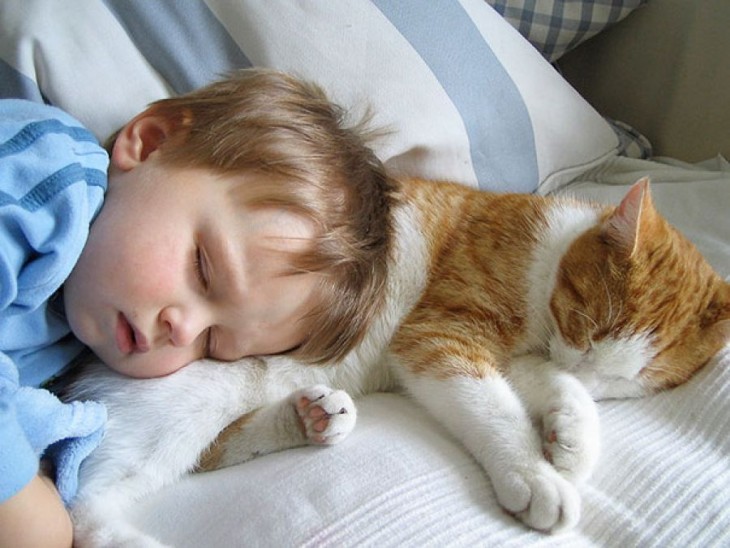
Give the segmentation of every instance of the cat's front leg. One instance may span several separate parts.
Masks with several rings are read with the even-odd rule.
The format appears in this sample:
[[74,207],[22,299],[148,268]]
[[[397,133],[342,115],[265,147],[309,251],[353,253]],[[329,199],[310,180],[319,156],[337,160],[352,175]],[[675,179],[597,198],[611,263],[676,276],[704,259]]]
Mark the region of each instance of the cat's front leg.
[[295,407],[301,428],[309,443],[321,445],[330,445],[338,443],[347,437],[354,428],[356,421],[356,408],[349,394],[341,390],[334,390],[322,384],[295,391],[288,399]]
[[356,407],[348,394],[341,390],[334,390],[324,385],[315,385],[295,391],[280,401],[265,406],[234,421],[225,428],[202,456],[198,469],[202,471],[209,471],[241,463],[261,455],[308,444],[321,445],[330,445],[341,442],[353,430],[356,420]]
[[528,409],[542,436],[542,443],[545,456],[563,476],[575,483],[581,483],[588,479],[598,460],[600,452],[600,423],[596,405],[591,396],[581,382],[571,374],[557,367],[550,361],[542,357],[533,355],[524,355],[513,359],[508,370],[508,377]]
[[96,399],[105,402],[109,413],[106,434],[101,444],[84,462],[80,470],[79,491],[72,508],[75,544],[81,547],[105,547],[109,546],[160,547],[161,543],[135,528],[127,519],[129,509],[135,502],[175,481],[193,469],[200,455],[224,427],[237,417],[265,403],[266,369],[256,360],[243,360],[235,364],[220,364],[209,362],[196,362],[167,377],[141,380],[124,377],[98,363],[90,365],[83,375],[69,388],[67,397],[71,399]]
[[484,468],[491,481],[500,505],[529,526],[539,530],[555,532],[572,528],[578,522],[580,515],[580,499],[575,487],[558,473],[543,457],[540,440],[521,401],[506,381],[495,372],[482,377],[456,375],[437,379],[427,374],[405,372],[404,383],[417,400],[422,404],[464,444]]

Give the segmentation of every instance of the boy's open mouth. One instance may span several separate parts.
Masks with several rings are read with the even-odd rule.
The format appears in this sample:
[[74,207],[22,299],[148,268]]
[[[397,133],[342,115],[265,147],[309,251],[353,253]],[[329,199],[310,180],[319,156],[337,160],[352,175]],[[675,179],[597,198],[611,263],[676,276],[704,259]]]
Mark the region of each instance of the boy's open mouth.
[[118,315],[115,337],[117,346],[122,354],[139,353],[148,352],[149,346],[145,337],[136,327],[129,322],[124,314],[121,311]]

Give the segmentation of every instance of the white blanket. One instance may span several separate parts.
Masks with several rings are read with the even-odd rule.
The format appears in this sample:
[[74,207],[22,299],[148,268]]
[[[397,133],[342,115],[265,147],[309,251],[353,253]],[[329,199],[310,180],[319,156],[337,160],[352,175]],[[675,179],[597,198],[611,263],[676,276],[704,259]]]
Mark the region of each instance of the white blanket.
[[[307,447],[270,455],[232,468],[188,478],[136,507],[135,520],[140,527],[179,547],[288,546],[616,546],[730,546],[730,345],[690,382],[674,390],[639,400],[600,402],[603,452],[596,473],[582,489],[583,515],[575,531],[551,537],[527,529],[500,509],[485,474],[467,452],[436,422],[403,395],[373,394],[359,401],[359,422],[353,434],[340,445],[329,448]],[[655,199],[661,211],[696,241],[724,276],[730,275],[730,173],[622,159],[616,160],[589,174],[593,182],[576,182],[564,191],[613,202],[638,175],[653,174]]]
[[359,401],[359,424],[349,439],[333,448],[307,447],[268,456],[230,469],[191,477],[136,508],[136,520],[144,529],[177,546],[231,547],[236,546],[574,546],[719,546],[730,541],[730,350],[726,352],[688,384],[673,391],[641,400],[600,403],[603,453],[594,477],[581,490],[584,514],[576,531],[551,537],[527,530],[499,508],[485,474],[467,452],[415,404],[403,396],[376,394]]

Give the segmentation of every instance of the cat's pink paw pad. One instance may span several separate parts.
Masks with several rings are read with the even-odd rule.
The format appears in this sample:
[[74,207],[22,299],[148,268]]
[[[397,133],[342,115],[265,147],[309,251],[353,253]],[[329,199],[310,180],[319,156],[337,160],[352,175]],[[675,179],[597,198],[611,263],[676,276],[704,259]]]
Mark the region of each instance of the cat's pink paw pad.
[[339,390],[333,390],[326,386],[316,385],[296,392],[292,397],[293,403],[300,421],[301,428],[309,442],[320,445],[324,444],[329,445],[337,443],[346,437],[353,430],[356,420],[356,408],[351,398],[346,392]]
[[598,422],[598,417],[590,413],[577,412],[569,408],[552,409],[543,418],[543,453],[547,461],[551,463],[562,475],[574,483],[581,483],[589,477],[596,463],[599,453],[599,436],[600,428]]

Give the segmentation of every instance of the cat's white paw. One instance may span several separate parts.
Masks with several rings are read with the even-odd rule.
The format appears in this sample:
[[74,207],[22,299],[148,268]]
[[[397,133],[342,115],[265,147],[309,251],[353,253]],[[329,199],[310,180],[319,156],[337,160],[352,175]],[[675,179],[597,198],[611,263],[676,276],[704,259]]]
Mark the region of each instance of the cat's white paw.
[[566,478],[572,482],[578,484],[588,479],[598,460],[600,452],[600,427],[599,418],[593,402],[568,402],[562,401],[560,405],[550,408],[542,419],[543,452],[546,459]]
[[354,428],[356,421],[356,408],[348,393],[340,390],[335,390],[323,385],[316,385],[295,392],[291,397],[291,401],[294,405],[306,437],[309,442],[315,444],[334,444],[339,442],[347,436]]
[[555,533],[569,529],[576,525],[580,517],[580,497],[574,486],[559,474],[546,462],[540,461],[531,467],[516,468],[505,471],[492,479],[499,503],[510,513],[532,528]]

